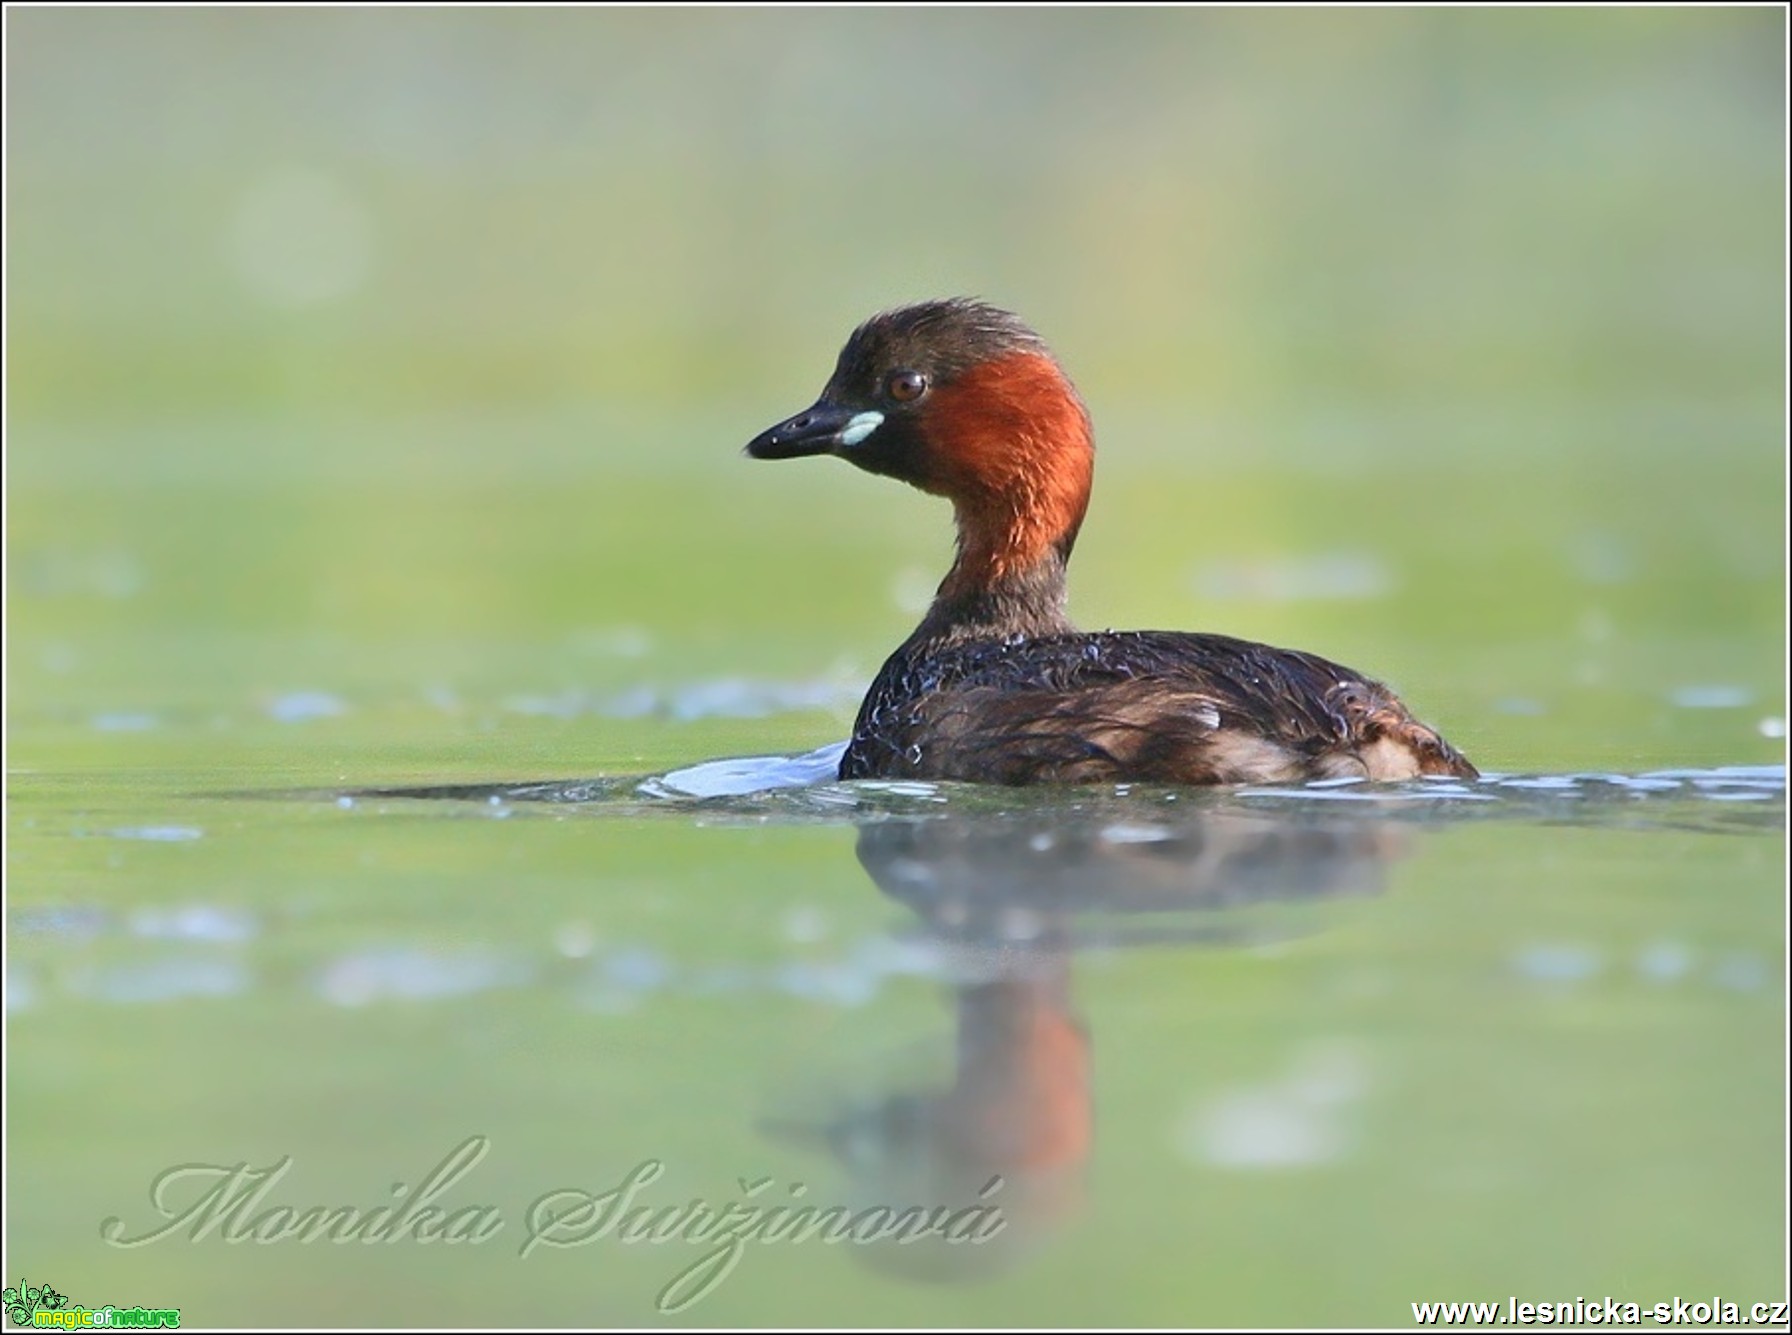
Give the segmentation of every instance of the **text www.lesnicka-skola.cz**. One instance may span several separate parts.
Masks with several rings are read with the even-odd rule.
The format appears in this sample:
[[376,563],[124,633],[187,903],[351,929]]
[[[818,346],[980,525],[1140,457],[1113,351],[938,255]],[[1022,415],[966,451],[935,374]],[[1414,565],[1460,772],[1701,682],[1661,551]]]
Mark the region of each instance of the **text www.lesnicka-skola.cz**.
[[1641,1324],[1707,1326],[1787,1325],[1788,1317],[1787,1301],[1745,1303],[1720,1299],[1673,1299],[1645,1305],[1611,1298],[1532,1302],[1510,1296],[1503,1302],[1412,1302],[1413,1321],[1421,1325],[1561,1325],[1576,1326]]

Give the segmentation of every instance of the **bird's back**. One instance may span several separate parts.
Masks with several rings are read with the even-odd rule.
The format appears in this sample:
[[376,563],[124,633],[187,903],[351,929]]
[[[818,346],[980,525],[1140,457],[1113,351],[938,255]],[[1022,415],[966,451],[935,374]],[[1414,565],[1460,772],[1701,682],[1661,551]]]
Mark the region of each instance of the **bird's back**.
[[1430,774],[1477,777],[1475,768],[1433,730],[1418,722],[1386,686],[1323,658],[1223,636],[1172,632],[1107,632],[907,643],[884,665],[861,709],[841,770],[841,778],[897,777],[1020,784],[1130,781],[1193,784],[1288,781],[1344,777],[1398,779]]

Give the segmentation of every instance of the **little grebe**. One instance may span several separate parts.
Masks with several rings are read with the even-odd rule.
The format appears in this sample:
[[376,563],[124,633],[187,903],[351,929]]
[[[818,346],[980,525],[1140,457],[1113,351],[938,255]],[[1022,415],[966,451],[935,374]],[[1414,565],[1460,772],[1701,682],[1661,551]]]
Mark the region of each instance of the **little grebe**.
[[1079,633],[1064,612],[1066,567],[1089,499],[1094,451],[1091,423],[1080,397],[1042,339],[1014,315],[974,300],[952,299],[913,305],[874,316],[851,334],[817,403],[750,441],[749,455],[771,460],[829,453],[953,501],[958,533],[956,559],[920,625],[887,661],[868,692],[840,767],[840,778],[901,777],[1003,783],[1126,781],[1203,784],[1355,777],[1382,780],[1427,775],[1479,777],[1471,762],[1412,715],[1387,686],[1320,657],[1216,635],[1157,631]]

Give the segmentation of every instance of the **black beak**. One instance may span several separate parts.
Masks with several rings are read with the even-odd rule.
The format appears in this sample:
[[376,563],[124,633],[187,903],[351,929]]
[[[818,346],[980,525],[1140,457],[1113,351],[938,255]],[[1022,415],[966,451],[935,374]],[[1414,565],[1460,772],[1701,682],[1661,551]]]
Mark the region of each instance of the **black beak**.
[[755,459],[786,459],[832,453],[854,442],[843,437],[856,421],[860,426],[868,415],[830,404],[825,399],[800,413],[766,430],[747,444],[746,453]]

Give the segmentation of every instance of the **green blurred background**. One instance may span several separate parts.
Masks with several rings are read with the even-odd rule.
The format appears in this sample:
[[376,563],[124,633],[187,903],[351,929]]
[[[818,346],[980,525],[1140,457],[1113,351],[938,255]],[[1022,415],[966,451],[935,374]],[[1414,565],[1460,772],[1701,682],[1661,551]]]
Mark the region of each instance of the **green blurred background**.
[[[675,1199],[763,1172],[820,1174],[753,1131],[757,1100],[910,1041],[950,1047],[933,982],[873,975],[865,1009],[779,994],[717,1001],[650,978],[643,1008],[615,1020],[604,970],[782,969],[903,921],[854,865],[851,825],[733,819],[487,819],[218,797],[247,789],[639,773],[742,752],[791,752],[844,738],[863,685],[916,619],[950,551],[942,503],[831,463],[750,464],[740,445],[814,396],[849,328],[880,306],[971,292],[1020,311],[1058,351],[1094,412],[1101,455],[1071,586],[1081,624],[1218,630],[1317,651],[1386,678],[1489,772],[1784,763],[1785,14],[1778,10],[7,10],[6,21],[10,1268],[85,1300],[182,1305],[193,1322],[646,1321],[669,1260],[590,1251],[519,1270],[510,1251],[102,1248],[99,1218],[144,1219],[149,1177],[178,1161],[297,1158],[293,1203],[362,1202],[478,1130],[498,1155],[472,1199],[611,1182],[648,1155],[676,1166]],[[1710,833],[1694,813],[1679,832],[1488,824],[1428,837],[1381,897],[1303,918],[1290,947],[1128,956],[1083,974],[1104,1146],[1083,1231],[994,1287],[905,1288],[815,1249],[765,1248],[694,1322],[1403,1322],[1408,1299],[1766,1290],[1783,1271],[1783,842]],[[1361,1152],[1281,1173],[1193,1162],[1173,1127],[1318,1052],[1365,1053]]]
[[[1301,645],[1391,677],[1488,765],[1507,768],[1773,758],[1750,717],[1681,716],[1666,699],[1680,685],[1735,684],[1775,714],[1782,667],[1783,17],[1758,9],[1484,12],[24,11],[9,15],[9,482],[15,756],[30,763],[38,726],[103,710],[256,711],[257,692],[321,688],[396,707],[431,682],[489,709],[509,690],[605,689],[726,672],[863,681],[906,630],[947,557],[948,519],[939,503],[829,464],[751,466],[738,446],[814,394],[847,330],[875,308],[937,294],[973,292],[1020,310],[1055,346],[1095,411],[1102,457],[1072,589],[1084,625],[1203,627]],[[440,709],[426,709],[410,739],[429,774],[467,753]],[[593,769],[658,748],[584,726],[571,752]],[[841,710],[776,732],[780,747],[840,736]]]

